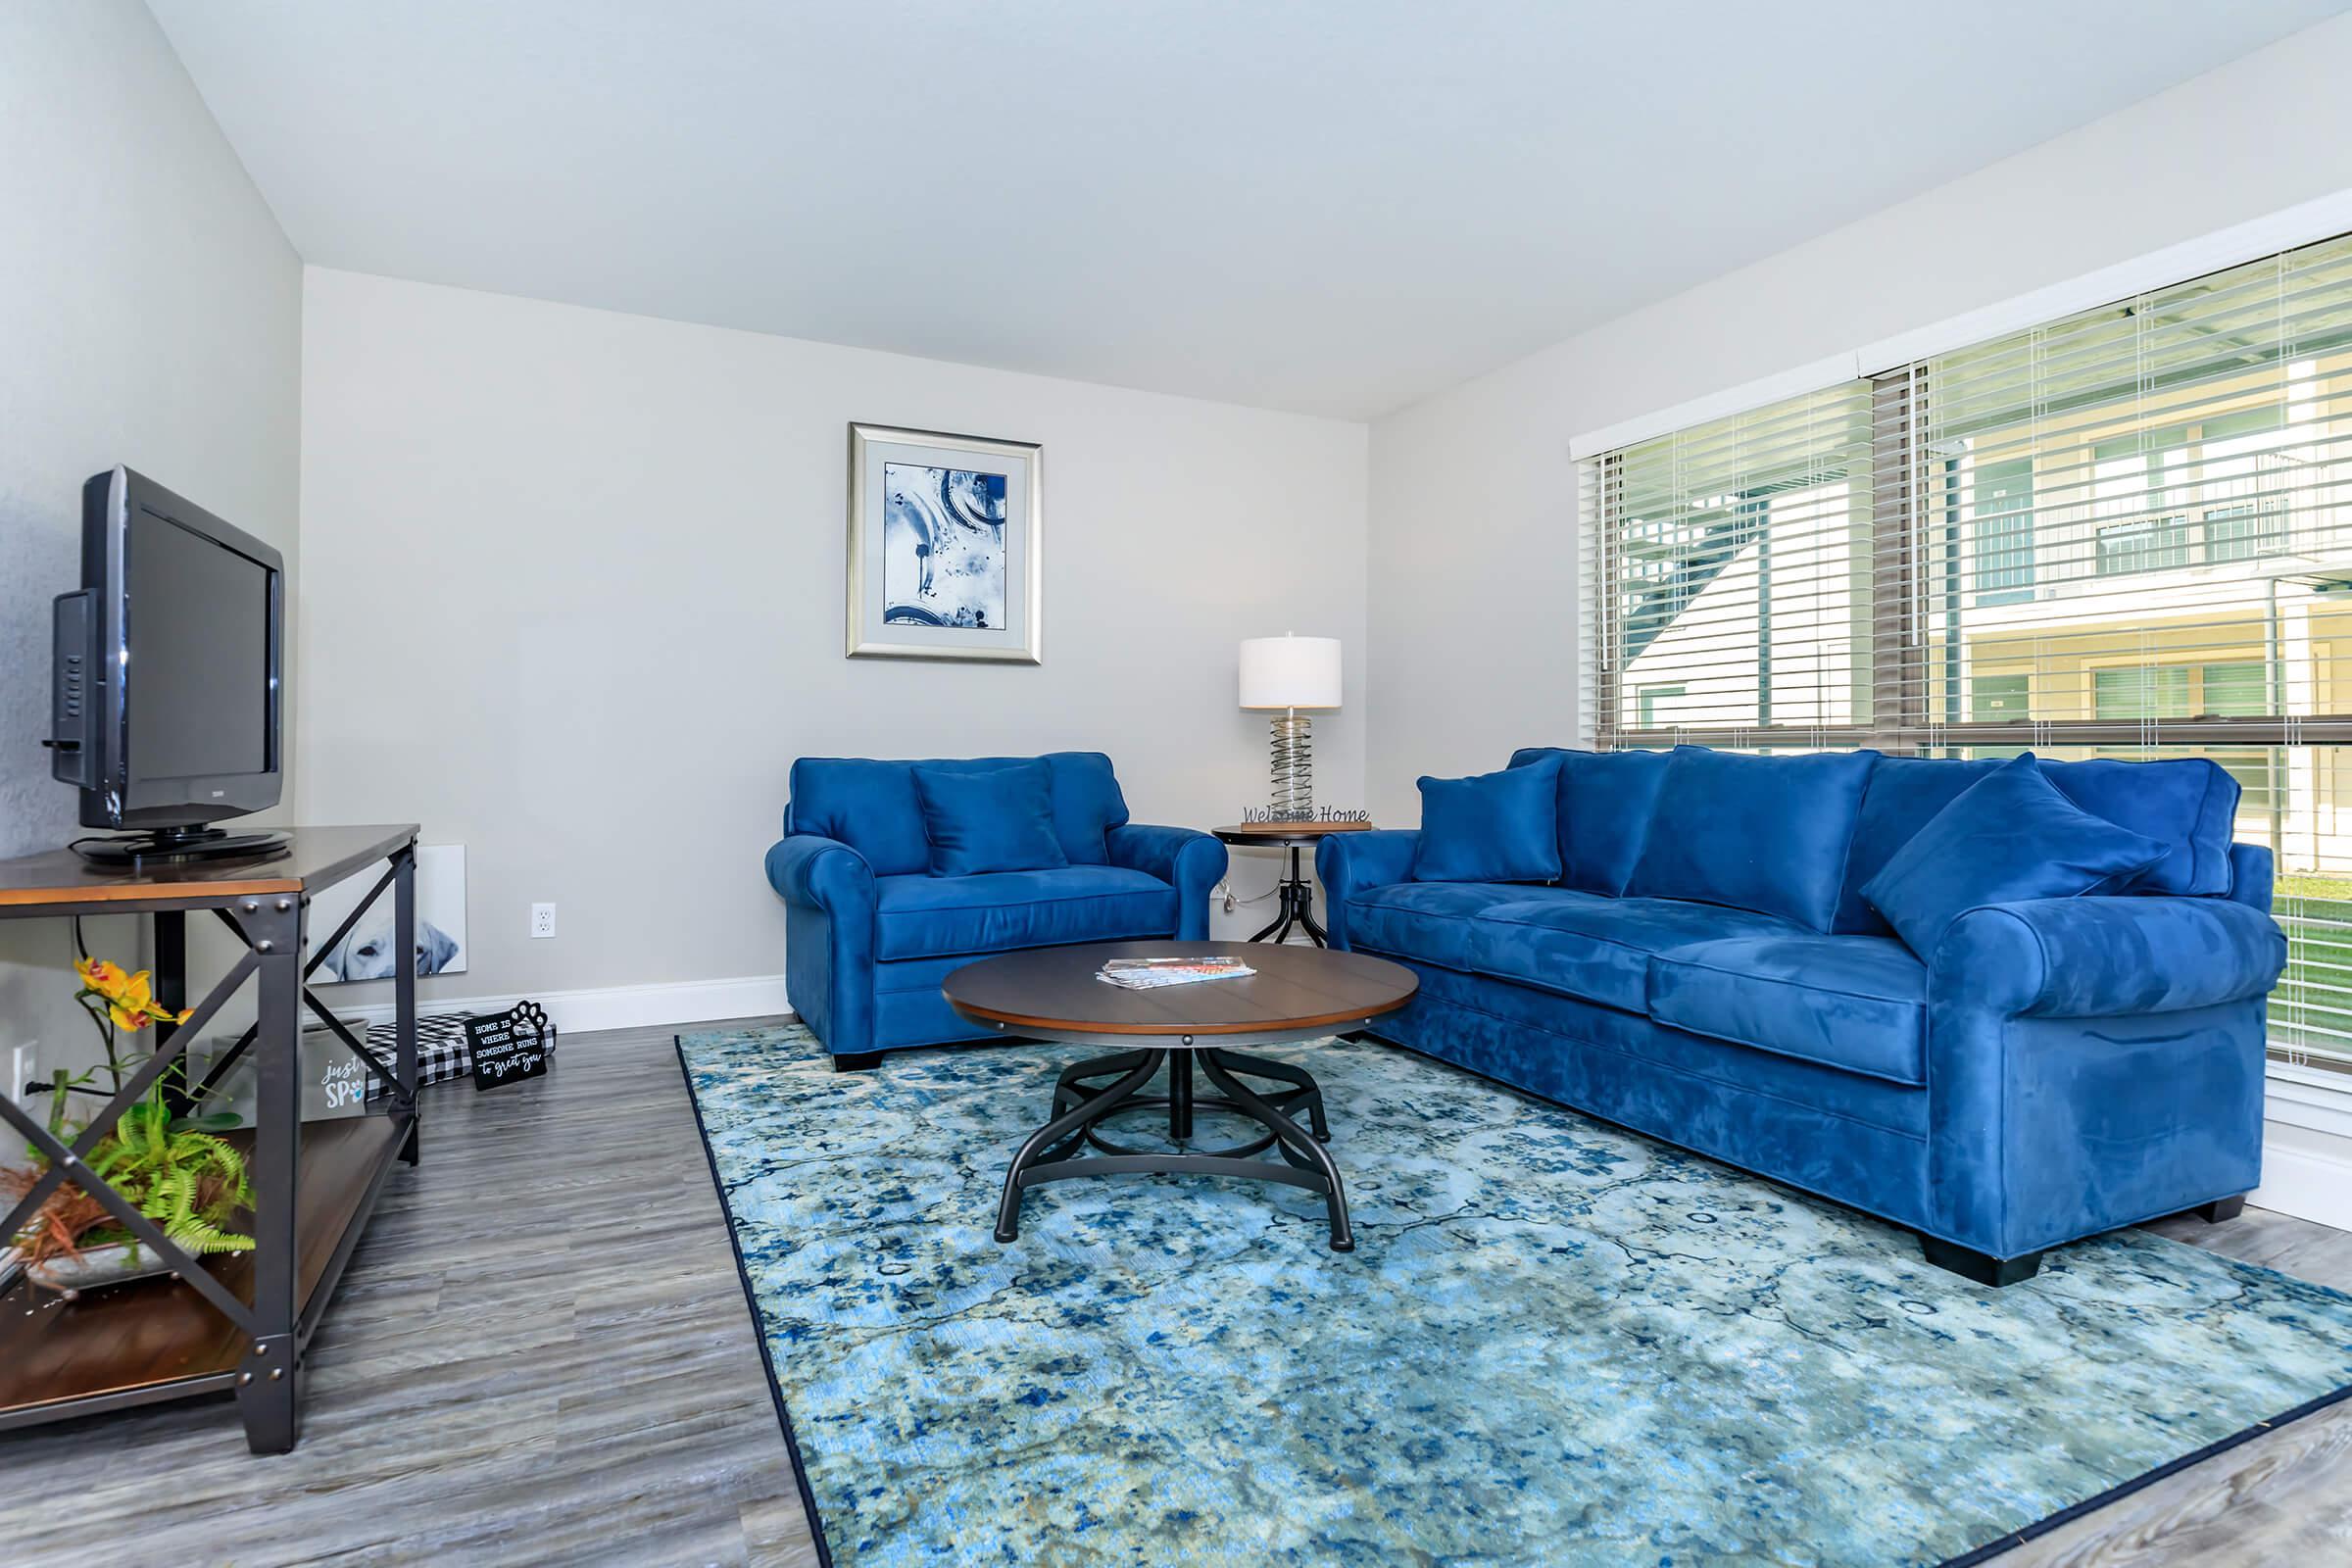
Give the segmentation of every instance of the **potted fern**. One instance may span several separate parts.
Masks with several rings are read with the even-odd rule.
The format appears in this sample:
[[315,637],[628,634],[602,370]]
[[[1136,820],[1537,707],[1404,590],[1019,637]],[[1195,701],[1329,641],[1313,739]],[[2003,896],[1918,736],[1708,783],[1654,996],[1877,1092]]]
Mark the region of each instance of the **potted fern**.
[[[185,1251],[195,1255],[251,1250],[254,1241],[229,1227],[253,1200],[244,1156],[218,1135],[234,1116],[174,1116],[164,1089],[177,1066],[129,1107],[92,1152],[85,1164]],[[170,1266],[79,1187],[70,1181],[49,1198],[14,1240],[22,1263],[34,1283],[72,1295],[79,1291],[170,1271]],[[83,985],[76,999],[99,1029],[114,1093],[120,1093],[129,1071],[117,1041],[160,1022],[183,1022],[189,1014],[157,1004],[147,971],[128,975],[116,964],[84,957],[74,965]],[[48,1129],[61,1139],[66,1135],[68,1095],[91,1082],[100,1068],[74,1079],[61,1070],[53,1078]],[[20,1197],[38,1180],[47,1163],[36,1157],[33,1169],[5,1172],[0,1185]]]

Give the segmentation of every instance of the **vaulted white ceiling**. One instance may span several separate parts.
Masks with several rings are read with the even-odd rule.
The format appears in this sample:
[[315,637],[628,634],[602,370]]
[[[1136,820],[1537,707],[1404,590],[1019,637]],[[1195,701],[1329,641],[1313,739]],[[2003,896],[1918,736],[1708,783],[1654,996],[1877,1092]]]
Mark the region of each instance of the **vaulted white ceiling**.
[[2348,0],[2253,0],[2151,7],[2142,0],[1819,0],[1585,4],[1559,0],[150,0],[174,46],[302,256],[324,266],[1262,406],[1360,417],[1382,413],[2084,123],[2343,10]]

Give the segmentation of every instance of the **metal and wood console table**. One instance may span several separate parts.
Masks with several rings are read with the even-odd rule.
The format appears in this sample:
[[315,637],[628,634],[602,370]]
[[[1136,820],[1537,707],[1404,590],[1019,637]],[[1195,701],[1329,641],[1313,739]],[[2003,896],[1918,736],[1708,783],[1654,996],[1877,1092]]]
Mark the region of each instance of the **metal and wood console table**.
[[[12,1236],[69,1175],[177,1272],[65,1299],[20,1277],[0,1298],[0,1430],[230,1390],[254,1452],[284,1452],[295,1446],[300,1427],[305,1352],[395,1161],[416,1162],[416,978],[413,964],[396,965],[397,1060],[385,1063],[307,990],[306,979],[387,889],[393,894],[395,952],[415,951],[415,825],[295,829],[285,851],[268,859],[176,862],[142,871],[96,871],[66,851],[0,861],[0,918],[151,913],[157,999],[172,1009],[186,1006],[187,913],[213,912],[247,949],[177,1029],[159,1029],[156,1050],[68,1146],[49,1135],[43,1119],[0,1096],[0,1121],[48,1158],[49,1173],[0,1223],[0,1237]],[[256,1127],[227,1135],[247,1148],[255,1197],[253,1252],[193,1259],[81,1164],[123,1112],[150,1091],[249,978],[257,984],[257,1019],[194,1091],[199,1100],[249,1051],[257,1063]],[[299,1043],[306,1006],[392,1087],[384,1112],[303,1125]],[[380,860],[390,862],[357,911],[306,956],[309,898]]]

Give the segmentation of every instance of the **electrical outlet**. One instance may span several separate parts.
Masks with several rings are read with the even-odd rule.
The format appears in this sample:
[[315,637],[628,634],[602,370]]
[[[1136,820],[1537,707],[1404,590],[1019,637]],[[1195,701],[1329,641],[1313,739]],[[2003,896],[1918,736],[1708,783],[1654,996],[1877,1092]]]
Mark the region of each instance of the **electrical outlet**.
[[536,903],[531,906],[530,933],[531,939],[553,939],[556,934],[556,906],[551,903]]
[[11,1054],[8,1094],[9,1098],[21,1105],[24,1102],[28,1086],[38,1077],[37,1056],[37,1042],[28,1042],[14,1048]]

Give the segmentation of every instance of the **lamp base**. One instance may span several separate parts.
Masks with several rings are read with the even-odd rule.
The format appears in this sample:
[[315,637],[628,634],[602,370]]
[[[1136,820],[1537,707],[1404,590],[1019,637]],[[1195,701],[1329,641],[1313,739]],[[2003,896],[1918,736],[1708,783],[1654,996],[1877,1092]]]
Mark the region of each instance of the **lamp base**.
[[1311,748],[1311,717],[1292,710],[1275,715],[1271,721],[1272,791],[1270,801],[1272,821],[1314,821]]

